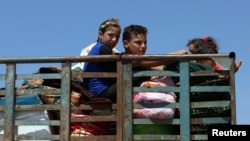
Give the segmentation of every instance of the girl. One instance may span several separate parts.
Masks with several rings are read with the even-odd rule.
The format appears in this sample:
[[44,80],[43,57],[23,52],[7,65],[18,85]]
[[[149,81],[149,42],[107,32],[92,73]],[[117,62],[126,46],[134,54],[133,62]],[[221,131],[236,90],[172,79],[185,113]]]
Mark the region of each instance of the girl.
[[[115,36],[110,34],[111,31],[106,31],[109,30],[109,27],[114,27],[118,29],[118,30],[121,30],[118,19],[114,18],[112,18],[104,21],[99,27],[98,33],[98,37],[97,42],[93,43],[89,45],[83,49],[82,50],[80,56],[87,56],[92,48],[97,45],[98,42],[100,42],[104,43],[108,45],[112,48],[112,53],[115,54],[119,53],[119,51],[113,47],[117,46],[116,45],[119,39],[120,31],[118,33],[118,35],[116,35],[118,38],[114,39],[116,38],[110,39],[112,38],[111,36]],[[80,62],[73,66],[72,69],[81,68],[79,69],[83,70],[84,62]],[[115,34],[113,33],[111,33],[111,34]],[[109,36],[106,36],[107,35]]]
[[[112,55],[113,53],[113,49],[117,44],[119,40],[121,31],[121,27],[119,23],[118,19],[113,18],[103,21],[99,27],[97,43],[93,45],[93,46],[90,51],[89,50],[88,56],[99,55]],[[114,78],[85,78],[83,82],[86,88],[95,95],[99,96],[109,87],[116,81]],[[116,62],[85,62],[83,69],[83,72],[115,72],[116,70]],[[104,95],[100,97],[105,97],[115,101],[116,97],[114,93],[110,95]]]

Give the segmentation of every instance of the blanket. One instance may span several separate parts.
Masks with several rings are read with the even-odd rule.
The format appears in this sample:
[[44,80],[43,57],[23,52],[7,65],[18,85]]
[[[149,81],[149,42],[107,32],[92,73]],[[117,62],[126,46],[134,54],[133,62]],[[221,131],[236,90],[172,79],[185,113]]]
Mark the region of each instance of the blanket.
[[[174,92],[138,92],[133,94],[133,102],[136,103],[171,103],[176,102],[176,96]],[[142,118],[161,119],[170,119],[174,117],[175,109],[173,108],[164,108],[159,107],[155,108],[137,108],[133,109],[133,117],[136,118]],[[164,77],[160,77],[153,79],[150,81],[146,81],[142,83],[140,87],[161,87],[174,86],[174,83],[171,77],[165,76]]]

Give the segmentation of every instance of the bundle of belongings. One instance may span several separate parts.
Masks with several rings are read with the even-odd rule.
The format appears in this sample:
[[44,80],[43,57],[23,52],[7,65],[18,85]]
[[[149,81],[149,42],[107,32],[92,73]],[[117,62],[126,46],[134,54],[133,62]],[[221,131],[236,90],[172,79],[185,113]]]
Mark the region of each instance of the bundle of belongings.
[[[133,103],[136,103],[144,105],[144,103],[150,104],[150,103],[154,104],[159,104],[161,105],[157,106],[138,108],[133,109],[133,117],[136,118],[147,118],[152,120],[157,119],[162,120],[175,118],[174,117],[176,109],[174,108],[166,108],[162,106],[167,105],[170,103],[175,103],[177,98],[175,93],[173,92],[153,92],[149,91],[151,92],[137,92],[133,94]],[[133,133],[139,135],[141,134],[148,135],[171,134],[179,131],[178,127],[172,126],[173,125],[159,124],[136,124],[134,125],[133,126]],[[145,81],[141,83],[140,87],[155,88],[160,87],[164,87],[175,86],[174,82],[171,77],[167,76],[160,76],[158,77],[152,77],[151,80]]]
[[[75,78],[71,80],[71,90],[70,99],[71,105],[78,106],[81,104],[109,104],[113,102],[110,99],[102,98],[97,97],[90,92],[84,87],[81,84],[81,80]],[[103,122],[97,122],[81,123],[75,122],[71,124],[71,133],[69,133],[73,136],[88,136],[101,135],[110,134],[109,129],[107,123]],[[27,80],[23,81],[22,86],[18,88],[21,89],[45,89],[43,90],[50,89],[60,89],[61,87],[61,79],[33,79],[31,80]],[[39,98],[40,98],[43,104],[60,104],[60,93],[41,93],[43,94],[39,94]],[[54,73],[61,73],[61,70],[55,67],[42,67],[35,73],[39,74]],[[71,117],[79,117],[83,118],[87,116],[89,116],[94,112],[79,110],[75,111],[71,111]],[[52,110],[54,111],[48,111],[50,121],[51,120],[59,120],[60,118],[60,112],[58,111]],[[53,127],[51,129],[54,135],[59,133],[59,127]],[[77,72],[78,70],[76,69],[71,71],[73,72]]]
[[[111,101],[109,99],[97,97],[87,90],[78,80],[73,79],[72,81],[71,79],[71,104],[73,105],[77,105],[87,103],[111,103]],[[42,85],[46,87],[43,88],[61,88],[61,80],[59,79],[46,79],[42,80]],[[37,73],[60,73],[61,71],[60,69],[53,67],[41,67]],[[51,101],[50,99],[48,102],[50,101],[54,103],[58,102],[58,100],[59,99],[55,98]],[[41,98],[44,100],[47,101],[46,96]]]
[[[133,102],[136,103],[166,103],[164,104],[172,103],[176,102],[176,96],[174,92],[138,92],[133,94]],[[160,119],[170,119],[174,117],[175,108],[166,108],[156,107],[154,108],[139,108],[133,109],[133,114],[134,118],[141,118]],[[140,87],[160,87],[175,86],[175,85],[171,77],[166,76],[162,77],[152,78],[150,81],[146,81],[141,84]]]
[[[37,136],[44,135],[49,135],[51,134],[51,130],[49,126],[47,125],[35,125],[29,124],[31,125],[19,125],[15,126],[15,130],[12,132],[16,135],[25,135],[34,136],[39,135]],[[46,110],[33,110],[29,111],[25,110],[26,111],[15,111],[14,116],[16,121],[29,121],[36,120],[41,121],[48,120],[48,114]],[[26,94],[24,95],[20,95],[16,96],[15,100],[15,104],[20,106],[21,105],[42,105],[43,103],[38,95],[34,94]],[[3,106],[5,105],[6,101],[5,102],[6,98],[4,97],[0,97],[0,105]],[[0,120],[3,121],[5,120],[4,113],[2,110],[0,113]],[[0,134],[4,134],[4,127],[2,126],[0,126]],[[2,135],[0,138],[1,141],[5,139],[4,138]],[[6,88],[2,88],[2,90],[4,89]],[[22,88],[18,88],[16,89],[20,89]]]

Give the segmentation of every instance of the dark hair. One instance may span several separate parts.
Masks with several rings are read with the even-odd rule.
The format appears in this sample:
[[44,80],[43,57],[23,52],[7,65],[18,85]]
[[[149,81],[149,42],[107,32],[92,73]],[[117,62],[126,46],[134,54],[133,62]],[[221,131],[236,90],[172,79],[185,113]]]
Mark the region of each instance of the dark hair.
[[187,44],[186,45],[188,48],[191,44],[195,46],[197,44],[203,40],[200,38],[194,38],[190,40],[189,40]]
[[[108,28],[108,27],[112,26],[113,27],[119,27],[117,28],[121,29],[121,27],[119,23],[119,20],[116,18],[111,18],[109,19],[108,19],[101,23],[99,27],[98,31],[102,31],[100,32],[105,33]],[[96,40],[99,41],[99,38]]]
[[214,53],[218,53],[219,48],[217,43],[215,39],[213,37],[209,36],[204,36],[202,39],[208,44],[210,48],[214,50]]
[[199,53],[206,54],[217,54],[219,49],[219,48],[214,38],[207,36],[202,37],[204,38],[194,38],[188,41],[187,45],[185,46],[190,46],[192,44],[194,46],[193,50],[190,50],[190,52],[195,54]]
[[124,28],[123,35],[122,41],[123,40],[129,40],[127,41],[131,40],[131,39],[133,35],[135,36],[139,34],[142,34],[146,36],[148,32],[147,28],[141,25],[132,25],[134,24],[130,25]]
[[193,54],[212,54],[216,53],[213,48],[210,47],[209,44],[208,45],[205,41],[201,40],[197,40],[194,45],[193,50],[190,52]]

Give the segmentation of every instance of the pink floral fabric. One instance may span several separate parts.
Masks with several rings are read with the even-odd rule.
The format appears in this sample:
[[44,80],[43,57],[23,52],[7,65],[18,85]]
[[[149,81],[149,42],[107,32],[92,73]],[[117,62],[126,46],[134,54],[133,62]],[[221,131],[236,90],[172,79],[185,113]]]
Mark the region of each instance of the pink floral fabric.
[[[159,92],[139,92],[133,94],[133,102],[136,103],[171,103],[176,102],[176,96],[174,92],[169,92],[165,93]],[[175,109],[173,108],[136,108],[138,109],[133,109],[133,117],[136,118],[143,118],[162,119],[169,119],[174,117]],[[171,78],[172,77],[163,76],[165,77],[161,77],[155,78],[150,81],[143,82],[141,85],[141,87],[161,87],[176,86]]]

